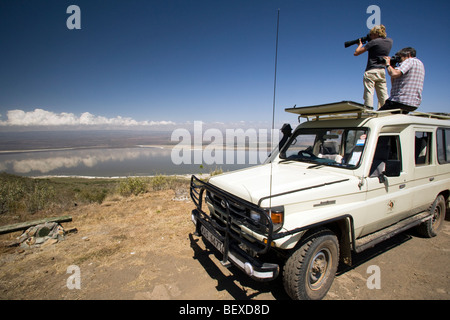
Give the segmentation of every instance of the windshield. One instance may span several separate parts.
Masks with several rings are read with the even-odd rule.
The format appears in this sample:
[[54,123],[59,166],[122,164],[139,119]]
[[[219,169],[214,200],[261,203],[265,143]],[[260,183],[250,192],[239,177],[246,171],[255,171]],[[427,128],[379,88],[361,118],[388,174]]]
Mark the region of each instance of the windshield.
[[326,165],[337,166],[347,168],[353,168],[358,166],[362,155],[367,137],[367,129],[361,128],[356,129],[305,129],[297,131],[293,135],[282,149],[280,155],[282,162],[293,161],[297,161],[306,162],[319,165]]

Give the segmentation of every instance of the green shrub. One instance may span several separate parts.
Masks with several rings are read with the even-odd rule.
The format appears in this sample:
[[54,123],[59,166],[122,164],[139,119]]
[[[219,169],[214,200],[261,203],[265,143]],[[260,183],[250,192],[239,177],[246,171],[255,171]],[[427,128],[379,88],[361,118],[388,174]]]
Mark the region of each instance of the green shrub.
[[174,176],[158,175],[151,178],[150,183],[151,189],[155,191],[164,190],[175,190],[181,187],[185,187],[189,185],[189,181],[185,179]]
[[0,182],[0,213],[12,212],[16,212],[19,208],[21,204],[23,198],[26,193],[25,186],[21,181],[9,179],[9,177],[2,175]]
[[171,177],[160,175],[158,175],[152,178],[150,183],[152,190],[158,191],[159,190],[165,190],[169,187],[170,183],[170,179]]
[[77,198],[81,201],[86,201],[90,203],[96,203],[101,204],[105,199],[108,194],[108,190],[107,189],[103,189],[101,190],[80,190],[77,195]]
[[54,188],[46,183],[42,183],[37,181],[35,181],[26,194],[24,198],[26,207],[28,212],[33,213],[48,208],[52,205],[55,196],[55,192]]
[[147,192],[147,183],[146,183],[144,178],[134,177],[129,177],[125,180],[120,182],[119,185],[118,190],[120,195],[125,196],[136,195]]
[[34,213],[41,210],[51,207],[54,201],[55,194],[55,190],[47,181],[43,181],[1,173],[0,176],[0,213],[4,213],[8,212],[15,213],[21,210],[25,210],[30,213]]

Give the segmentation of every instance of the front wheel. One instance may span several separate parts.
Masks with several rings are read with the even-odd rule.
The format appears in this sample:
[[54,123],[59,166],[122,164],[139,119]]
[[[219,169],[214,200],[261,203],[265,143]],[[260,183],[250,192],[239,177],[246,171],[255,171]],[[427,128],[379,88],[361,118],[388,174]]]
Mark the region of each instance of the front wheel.
[[308,236],[299,244],[297,249],[289,258],[286,262],[284,269],[283,279],[285,290],[292,299],[305,300],[318,300],[323,298],[327,293],[331,286],[335,276],[338,265],[339,253],[339,247],[338,240],[334,233],[327,229],[319,229]]

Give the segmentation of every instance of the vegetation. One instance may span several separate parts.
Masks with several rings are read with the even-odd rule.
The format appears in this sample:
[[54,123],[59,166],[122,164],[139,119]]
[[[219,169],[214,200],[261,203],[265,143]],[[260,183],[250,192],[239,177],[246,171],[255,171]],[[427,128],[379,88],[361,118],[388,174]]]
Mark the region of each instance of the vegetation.
[[52,185],[49,185],[47,181],[43,180],[38,180],[10,175],[1,172],[0,177],[0,214],[8,212],[16,212],[20,210],[24,210],[30,213],[34,213],[45,208],[51,203],[51,199],[55,196],[55,191]]
[[101,203],[109,196],[113,197],[119,195],[123,197],[140,194],[152,191],[184,188],[188,188],[188,180],[180,177],[159,175],[154,177],[131,177],[119,179],[115,179],[99,178],[95,179],[79,178],[31,178],[18,176],[5,173],[0,173],[0,214],[34,214],[39,211],[61,208],[61,209],[71,207],[75,205],[89,203]]
[[142,193],[144,193],[148,191],[148,182],[146,178],[134,177],[129,177],[119,183],[118,190],[119,194],[123,196],[138,195]]

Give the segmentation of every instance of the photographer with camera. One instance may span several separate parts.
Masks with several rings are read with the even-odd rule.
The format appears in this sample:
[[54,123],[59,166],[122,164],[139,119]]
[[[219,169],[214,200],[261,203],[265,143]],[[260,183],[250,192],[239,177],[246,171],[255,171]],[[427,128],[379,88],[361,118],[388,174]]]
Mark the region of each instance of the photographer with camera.
[[387,71],[391,78],[392,85],[391,90],[391,95],[385,103],[379,110],[402,109],[403,113],[407,113],[416,110],[419,106],[421,102],[425,72],[424,65],[420,60],[416,58],[416,50],[410,47],[406,47],[396,53],[395,57],[398,57],[399,61],[399,66],[394,68],[391,64],[391,58],[387,56],[384,57],[386,64]]
[[379,62],[379,57],[388,56],[392,47],[393,40],[387,37],[386,30],[384,25],[379,25],[374,27],[370,30],[369,37],[367,44],[363,47],[363,41],[359,38],[359,44],[354,53],[354,56],[358,56],[368,51],[368,60],[363,79],[364,87],[364,95],[363,97],[365,106],[373,108],[373,103],[374,89],[376,90],[378,101],[378,109],[383,105],[388,97],[384,62]]

